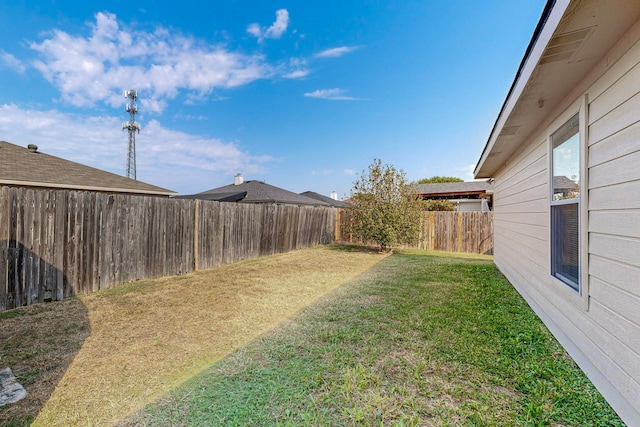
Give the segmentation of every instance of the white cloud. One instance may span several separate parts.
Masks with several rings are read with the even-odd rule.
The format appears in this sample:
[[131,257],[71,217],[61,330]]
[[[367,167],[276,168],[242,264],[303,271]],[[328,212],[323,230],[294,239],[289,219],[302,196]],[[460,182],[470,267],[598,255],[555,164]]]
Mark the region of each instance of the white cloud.
[[[154,112],[162,111],[167,106],[167,100],[175,98],[182,91],[201,96],[207,95],[216,89],[237,87],[256,80],[273,76],[275,72],[262,55],[250,55],[229,51],[225,47],[210,45],[168,29],[160,27],[151,33],[121,28],[114,14],[97,12],[90,37],[77,36],[58,30],[52,31],[47,39],[39,43],[31,43],[30,47],[40,54],[40,59],[34,62],[34,66],[62,93],[62,99],[76,106],[89,106],[101,101],[113,107],[122,105],[121,89],[136,88],[144,99],[144,110]],[[283,26],[277,20],[270,34],[277,34]]]
[[317,98],[321,99],[334,100],[360,100],[360,98],[350,97],[344,95],[345,91],[339,88],[335,88],[331,89],[321,89],[310,92],[304,94],[305,97]]
[[288,26],[289,20],[289,15],[287,9],[281,9],[276,12],[276,21],[269,27],[265,33],[265,37],[268,38],[279,39],[286,31]]
[[0,50],[0,66],[4,65],[20,73],[24,73],[26,69],[26,65],[22,61],[18,60],[15,56],[1,49]]
[[262,38],[262,30],[259,24],[255,23],[251,23],[247,28],[247,32],[252,35],[258,38]]
[[193,120],[201,121],[206,120],[209,118],[203,115],[199,115],[183,114],[179,113],[181,114],[176,114],[172,117],[175,119],[180,120],[194,121]]
[[248,33],[258,38],[260,42],[265,38],[272,39],[278,39],[286,32],[289,22],[289,15],[287,9],[280,9],[276,11],[276,21],[269,27],[265,29],[256,23],[252,23],[247,28]]
[[[247,174],[264,173],[265,165],[276,160],[268,155],[253,155],[245,151],[236,143],[198,136],[165,128],[158,121],[152,120],[143,124],[143,131],[136,136],[137,176],[139,180],[184,193],[194,193],[232,182],[232,176],[240,170]],[[127,155],[127,135],[121,129],[121,118],[105,116],[87,116],[63,113],[55,110],[41,111],[23,109],[15,105],[0,105],[0,133],[4,140],[22,146],[32,143],[38,145],[39,151],[123,175],[125,171]]]
[[294,79],[303,78],[309,75],[311,71],[307,69],[298,69],[300,70],[295,70],[286,74],[283,75],[284,78],[290,79]]
[[311,71],[307,66],[307,61],[303,59],[299,58],[290,58],[288,66],[281,67],[283,71],[282,78],[293,79],[303,78],[309,75]]
[[352,169],[344,169],[343,172],[345,175],[352,176],[356,175],[356,171]]
[[360,46],[343,46],[341,47],[327,49],[318,53],[314,55],[317,58],[333,58],[342,56],[346,54],[354,51],[360,48]]

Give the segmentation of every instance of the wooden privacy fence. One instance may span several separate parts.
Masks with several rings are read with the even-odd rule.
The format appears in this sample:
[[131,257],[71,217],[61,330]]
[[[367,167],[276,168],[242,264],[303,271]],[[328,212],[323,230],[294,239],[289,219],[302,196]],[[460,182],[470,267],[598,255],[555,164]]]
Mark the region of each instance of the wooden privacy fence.
[[[432,212],[423,212],[421,219],[421,230],[418,243],[409,247],[419,249],[468,253],[493,254],[493,212],[462,212],[434,211]],[[348,210],[340,210],[338,224],[336,231],[336,240],[345,243],[358,243],[348,232],[350,219]]]
[[329,208],[314,208],[226,203],[129,195],[61,190],[36,190],[17,187],[0,187],[0,311],[44,301],[61,300],[73,295],[87,293],[135,280],[186,273],[195,270],[334,241],[336,210]]

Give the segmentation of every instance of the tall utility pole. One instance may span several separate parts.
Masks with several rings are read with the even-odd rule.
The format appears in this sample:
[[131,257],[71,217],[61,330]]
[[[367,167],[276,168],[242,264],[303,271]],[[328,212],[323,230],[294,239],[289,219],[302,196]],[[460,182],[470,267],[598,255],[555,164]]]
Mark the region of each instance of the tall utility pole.
[[124,97],[129,99],[124,111],[129,113],[130,117],[129,121],[122,124],[122,130],[128,130],[128,156],[126,172],[126,176],[135,180],[136,178],[136,165],[135,142],[135,138],[136,130],[139,134],[141,127],[135,120],[135,115],[138,111],[138,108],[136,104],[137,96],[137,90],[124,90]]

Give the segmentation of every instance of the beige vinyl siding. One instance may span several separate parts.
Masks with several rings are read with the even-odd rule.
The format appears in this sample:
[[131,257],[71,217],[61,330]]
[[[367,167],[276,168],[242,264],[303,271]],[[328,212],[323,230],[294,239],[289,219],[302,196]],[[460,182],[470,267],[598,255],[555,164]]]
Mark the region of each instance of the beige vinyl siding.
[[589,166],[593,168],[610,160],[621,157],[637,149],[637,143],[640,139],[640,127],[637,123],[608,137],[589,147]]
[[636,42],[627,54],[593,85],[590,92],[588,145],[589,149],[589,235],[590,315],[598,325],[608,332],[603,337],[606,353],[620,369],[630,377],[627,383],[630,402],[635,403],[636,408],[640,406],[640,136],[640,42]]
[[[585,93],[564,102],[566,109],[556,112],[498,172],[495,177],[494,222],[495,263],[523,295],[606,397],[619,408],[625,405],[637,414],[640,406],[640,41],[640,32],[635,28],[635,41],[624,55],[618,58],[601,77],[591,76]],[[586,94],[589,101],[586,127],[581,123],[581,133],[586,129],[588,188],[587,206],[589,218],[581,218],[588,232],[588,243],[583,242],[582,249],[588,249],[588,277],[581,279],[589,297],[589,306],[584,304],[580,295],[550,275],[548,137],[577,112],[582,98]]]
[[548,185],[546,179],[547,157],[546,138],[539,138],[537,144],[531,144],[507,164],[495,178],[494,201],[494,249],[496,265],[508,276],[519,276],[519,267],[522,271],[533,272],[534,276],[543,276],[547,268],[549,252],[548,235]]

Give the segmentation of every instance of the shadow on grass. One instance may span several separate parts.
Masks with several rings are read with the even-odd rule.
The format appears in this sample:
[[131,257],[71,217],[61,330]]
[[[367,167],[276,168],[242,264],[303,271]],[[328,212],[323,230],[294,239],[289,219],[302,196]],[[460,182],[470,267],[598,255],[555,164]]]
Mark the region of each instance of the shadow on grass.
[[18,402],[0,407],[0,426],[28,426],[33,422],[62,378],[90,332],[90,327],[87,309],[80,300],[74,298],[49,304],[37,304],[25,306],[27,299],[35,302],[53,300],[50,281],[54,278],[62,278],[65,287],[69,286],[67,279],[61,272],[39,255],[15,240],[5,240],[0,243],[2,249],[0,267],[0,277],[7,278],[7,292],[1,295],[0,307],[18,307],[0,313],[0,369],[10,367],[17,380],[27,391],[27,396]]
[[[493,260],[493,255],[489,254],[482,254],[438,251],[428,251],[423,249],[403,248],[395,248],[386,254],[419,256],[439,258],[448,258],[453,261],[460,260]],[[335,251],[351,253],[358,253],[381,254],[380,250],[378,246],[370,246],[351,244],[334,244],[326,246],[330,249]]]
[[380,252],[379,247],[375,246],[368,246],[352,244],[332,244],[327,246],[330,250],[342,252],[353,253],[358,253],[379,254]]
[[412,252],[385,258],[375,269],[306,308],[275,329],[248,344],[118,424],[122,426],[279,425],[283,426],[318,425],[624,425],[519,295],[493,265],[479,256],[452,258]]

